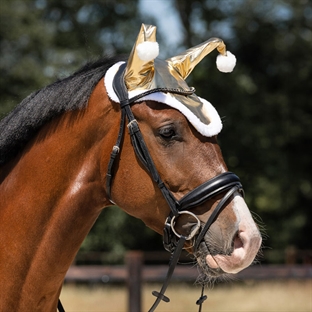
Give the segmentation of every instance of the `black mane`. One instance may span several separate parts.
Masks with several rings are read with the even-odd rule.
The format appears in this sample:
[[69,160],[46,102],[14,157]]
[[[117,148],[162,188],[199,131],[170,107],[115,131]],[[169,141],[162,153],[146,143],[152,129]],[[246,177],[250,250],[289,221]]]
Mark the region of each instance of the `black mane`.
[[95,62],[87,64],[72,75],[47,86],[40,90],[33,93],[26,98],[12,111],[4,118],[0,122],[0,164],[3,164],[14,157],[26,144],[46,122],[66,111],[80,109],[86,106],[89,98],[93,90],[99,81],[105,74],[109,67],[124,58],[120,57],[112,57],[99,60]]

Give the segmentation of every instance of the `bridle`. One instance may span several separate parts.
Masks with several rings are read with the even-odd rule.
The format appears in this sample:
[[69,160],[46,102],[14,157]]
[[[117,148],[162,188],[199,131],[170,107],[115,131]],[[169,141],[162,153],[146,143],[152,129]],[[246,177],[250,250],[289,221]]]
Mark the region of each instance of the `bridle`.
[[[170,264],[166,280],[160,292],[152,292],[157,298],[153,306],[149,311],[154,311],[161,299],[168,303],[169,299],[164,294],[183,247],[186,240],[190,240],[197,235],[194,245],[194,252],[197,250],[206,233],[226,203],[236,191],[243,192],[242,186],[237,176],[230,172],[223,173],[205,182],[188,193],[179,200],[176,200],[173,195],[163,182],[154,164],[144,140],[136,120],[131,109],[131,105],[147,95],[157,92],[167,92],[176,94],[189,95],[195,92],[193,88],[187,91],[178,89],[156,88],[140,94],[134,97],[129,99],[127,87],[124,82],[124,75],[126,64],[122,64],[119,69],[114,78],[113,85],[114,90],[120,101],[121,115],[120,129],[116,143],[112,151],[107,173],[106,185],[106,189],[109,196],[111,195],[111,187],[113,175],[113,167],[114,161],[120,150],[125,124],[125,118],[127,117],[128,122],[127,126],[135,153],[150,174],[153,180],[158,186],[167,202],[171,211],[165,223],[163,240],[164,248],[172,254],[172,258]],[[200,220],[189,209],[200,205],[210,199],[225,192],[227,192],[217,205],[205,225],[200,232]],[[189,214],[198,221],[188,236],[180,235],[175,229],[176,219],[182,214]],[[202,300],[206,297],[202,295]],[[199,302],[201,308],[202,302]]]
[[[243,193],[242,186],[239,179],[234,173],[228,172],[223,173],[203,183],[188,193],[179,200],[176,200],[173,195],[163,182],[156,168],[148,150],[137,122],[131,110],[131,105],[140,99],[152,93],[159,92],[167,92],[175,94],[190,95],[196,91],[193,88],[187,91],[178,89],[161,88],[157,88],[147,91],[129,99],[127,87],[124,82],[124,74],[126,63],[123,63],[120,67],[114,78],[113,85],[114,90],[120,101],[121,113],[121,118],[119,131],[116,143],[112,150],[108,167],[106,179],[106,192],[111,199],[111,191],[113,176],[113,171],[115,160],[121,149],[122,141],[127,117],[128,122],[127,126],[135,153],[151,176],[153,180],[158,186],[169,206],[171,211],[165,222],[163,240],[164,248],[172,254],[166,279],[160,291],[161,292],[153,291],[153,295],[157,297],[149,312],[153,312],[161,301],[169,302],[171,300],[164,295],[183,248],[185,242],[192,239],[196,236],[195,242],[193,248],[195,253],[206,233],[218,216],[220,212],[227,202],[236,191]],[[199,218],[188,209],[198,206],[224,192],[225,194],[213,211],[203,228],[200,230],[201,225]],[[193,228],[188,236],[181,235],[175,229],[176,220],[182,214],[186,214],[190,215],[196,219],[197,223]],[[202,304],[207,297],[203,293],[204,287],[203,285],[201,296],[196,302],[199,306],[199,311],[201,311]],[[59,312],[64,311],[59,300]]]

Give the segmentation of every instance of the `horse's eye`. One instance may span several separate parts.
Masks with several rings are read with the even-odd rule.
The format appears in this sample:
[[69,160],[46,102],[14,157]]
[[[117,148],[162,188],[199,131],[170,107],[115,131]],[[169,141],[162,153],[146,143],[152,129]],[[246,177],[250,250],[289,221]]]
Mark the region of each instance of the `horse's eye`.
[[164,127],[159,130],[159,134],[163,139],[168,140],[169,140],[175,137],[176,136],[176,132],[174,128],[175,127],[169,126],[168,127]]

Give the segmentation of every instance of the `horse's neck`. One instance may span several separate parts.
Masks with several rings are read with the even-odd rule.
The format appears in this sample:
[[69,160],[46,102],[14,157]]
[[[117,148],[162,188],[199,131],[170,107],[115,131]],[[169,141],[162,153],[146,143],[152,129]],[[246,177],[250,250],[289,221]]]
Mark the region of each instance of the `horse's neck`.
[[67,113],[46,125],[28,145],[0,186],[1,199],[0,206],[0,239],[1,243],[0,260],[1,289],[0,300],[0,311],[5,301],[10,302],[12,310],[30,310],[35,311],[36,307],[47,312],[54,307],[65,274],[86,235],[89,231],[103,207],[109,204],[103,186],[103,179],[101,173],[103,165],[108,162],[109,150],[113,144],[107,140],[107,152],[103,151],[103,140],[109,131],[109,122],[104,126],[110,111],[109,109],[98,109],[99,106],[104,105],[102,97],[102,88],[97,87],[86,109],[82,111]]

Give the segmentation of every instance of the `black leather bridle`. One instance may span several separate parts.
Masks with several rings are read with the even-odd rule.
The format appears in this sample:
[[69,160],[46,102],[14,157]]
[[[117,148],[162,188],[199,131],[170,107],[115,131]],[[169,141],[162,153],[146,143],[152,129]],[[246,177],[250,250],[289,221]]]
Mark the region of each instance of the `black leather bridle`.
[[[128,121],[127,125],[135,153],[160,189],[169,206],[171,211],[165,223],[163,241],[166,250],[172,253],[172,257],[166,279],[160,292],[152,292],[157,298],[154,304],[149,311],[154,311],[161,300],[169,303],[169,298],[164,295],[165,292],[186,240],[190,240],[197,236],[192,250],[196,252],[206,233],[226,203],[236,191],[243,192],[242,186],[239,179],[234,173],[228,172],[223,173],[205,182],[188,193],[181,200],[176,200],[173,195],[163,182],[154,164],[141,133],[137,122],[131,110],[131,105],[140,99],[152,93],[159,92],[181,94],[186,96],[195,92],[194,89],[186,90],[159,88],[153,89],[129,99],[127,88],[124,81],[124,75],[126,64],[122,64],[119,69],[113,80],[113,88],[120,101],[121,115],[120,129],[116,143],[112,151],[108,167],[106,183],[106,189],[109,196],[111,196],[111,190],[113,174],[113,163],[120,151],[124,130],[126,116]],[[219,202],[200,232],[200,221],[189,209],[193,208],[218,195],[226,193]],[[188,236],[184,236],[177,233],[174,227],[176,220],[182,214],[190,214],[197,220],[197,224]],[[203,294],[197,303],[200,305],[200,311],[202,302],[207,298]]]
[[[113,81],[113,88],[120,101],[121,113],[121,118],[119,131],[116,143],[112,150],[107,172],[106,181],[106,190],[110,199],[113,176],[114,163],[116,158],[120,151],[127,117],[128,122],[127,126],[135,153],[160,189],[169,206],[171,211],[165,222],[163,240],[164,248],[172,254],[166,279],[160,291],[161,292],[153,291],[153,295],[157,297],[149,312],[153,312],[161,301],[169,302],[171,300],[164,295],[183,248],[185,242],[196,237],[193,248],[193,252],[196,252],[206,233],[218,216],[220,212],[227,202],[236,191],[243,193],[242,186],[239,179],[234,173],[228,172],[223,173],[205,182],[188,193],[178,201],[163,182],[156,168],[148,150],[137,122],[131,110],[131,105],[140,99],[152,93],[161,92],[166,92],[183,95],[191,95],[196,91],[192,88],[186,91],[178,89],[158,88],[150,90],[129,99],[127,87],[124,82],[125,63],[121,65]],[[223,193],[225,193],[200,231],[200,222],[196,215],[188,210],[195,207]],[[189,214],[197,220],[197,224],[193,228],[188,236],[184,236],[178,233],[175,229],[176,219],[182,214]],[[202,304],[207,297],[203,294],[204,288],[203,285],[201,296],[196,302],[199,306],[199,311],[201,311]],[[58,301],[58,308],[60,312],[64,311],[60,301]]]

